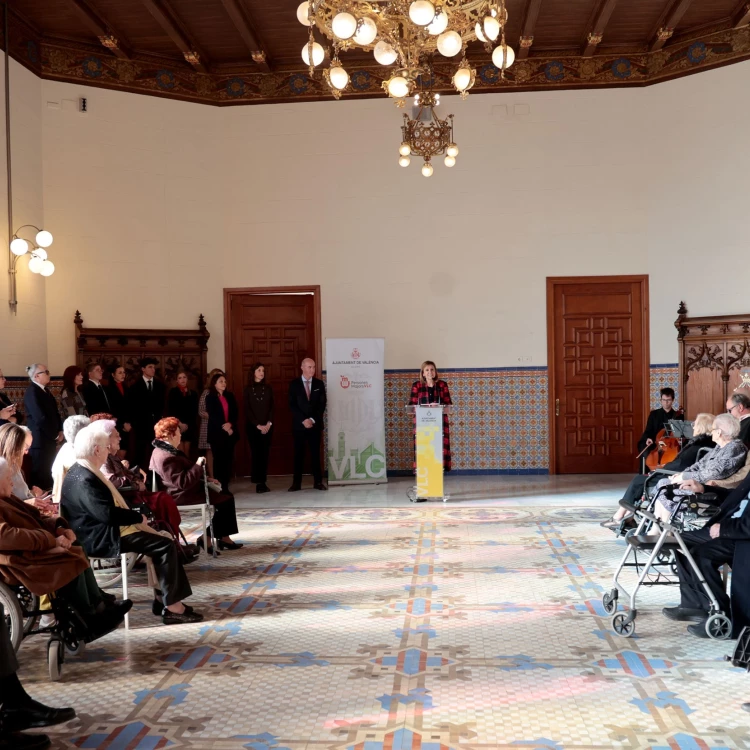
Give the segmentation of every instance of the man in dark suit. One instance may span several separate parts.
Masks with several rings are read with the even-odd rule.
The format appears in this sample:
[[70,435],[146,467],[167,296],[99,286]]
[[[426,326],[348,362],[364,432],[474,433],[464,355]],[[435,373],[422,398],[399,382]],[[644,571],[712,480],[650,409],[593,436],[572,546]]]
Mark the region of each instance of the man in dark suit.
[[738,438],[750,449],[750,397],[743,393],[734,392],[727,400],[726,406],[727,412],[731,414],[740,421],[740,431]]
[[[696,531],[684,532],[682,536],[704,578],[714,594],[721,610],[732,619],[732,637],[736,638],[744,625],[750,625],[750,513],[747,509],[750,498],[750,475],[734,490],[717,487],[706,487],[692,480],[680,486],[695,492],[711,491],[716,493],[720,499],[724,498],[718,513],[702,528]],[[661,611],[670,619],[695,623],[688,626],[688,632],[698,637],[707,638],[705,622],[709,615],[710,602],[692,567],[682,553],[675,555],[680,586],[681,600],[679,607],[666,608]],[[719,569],[724,563],[732,566],[731,600],[725,590]]]
[[30,484],[45,489],[52,488],[51,469],[59,443],[64,439],[60,414],[57,402],[53,394],[46,388],[50,380],[50,375],[46,365],[37,362],[26,369],[31,381],[24,394],[24,408],[27,419],[27,425],[32,433],[33,441],[29,454],[32,467]]
[[87,369],[88,380],[83,386],[82,393],[89,416],[101,413],[113,414],[108,396],[101,382],[103,377],[103,371],[102,366],[98,363],[91,363]]
[[289,406],[291,411],[294,446],[294,474],[290,492],[299,491],[301,487],[305,449],[309,447],[315,489],[328,490],[322,479],[320,452],[323,418],[326,406],[326,393],[323,381],[314,377],[317,365],[311,358],[305,358],[301,364],[302,376],[291,382],[289,389]]
[[166,395],[166,389],[163,383],[155,378],[156,366],[158,362],[155,358],[147,357],[141,360],[140,365],[142,374],[127,392],[126,411],[134,432],[135,453],[134,459],[139,467],[146,469],[149,465],[154,437],[154,426],[164,415]]
[[672,409],[675,397],[675,393],[673,389],[669,387],[660,389],[660,399],[661,407],[651,411],[648,418],[646,427],[638,443],[637,449],[640,454],[646,448],[653,445],[657,435],[665,426],[669,420],[678,420],[683,418],[682,413]]

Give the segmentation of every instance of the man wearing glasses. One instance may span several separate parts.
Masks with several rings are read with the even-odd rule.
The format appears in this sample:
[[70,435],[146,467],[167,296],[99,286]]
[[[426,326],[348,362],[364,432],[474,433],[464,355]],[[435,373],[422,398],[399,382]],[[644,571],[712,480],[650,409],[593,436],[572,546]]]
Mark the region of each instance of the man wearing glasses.
[[672,409],[675,397],[674,389],[668,387],[660,389],[660,397],[661,407],[650,412],[646,427],[638,443],[638,454],[648,447],[653,445],[657,435],[665,426],[669,420],[683,419],[682,414]]
[[738,437],[750,450],[750,397],[742,393],[733,393],[728,399],[726,405],[727,412],[731,414],[740,421],[740,432]]
[[35,485],[45,490],[52,487],[51,467],[54,461],[58,445],[63,439],[62,425],[57,402],[53,394],[46,388],[50,380],[50,373],[45,364],[37,363],[25,368],[32,383],[26,388],[24,399],[24,407],[27,418],[27,424],[31,431],[33,440],[29,453],[32,466],[31,477],[31,486]]

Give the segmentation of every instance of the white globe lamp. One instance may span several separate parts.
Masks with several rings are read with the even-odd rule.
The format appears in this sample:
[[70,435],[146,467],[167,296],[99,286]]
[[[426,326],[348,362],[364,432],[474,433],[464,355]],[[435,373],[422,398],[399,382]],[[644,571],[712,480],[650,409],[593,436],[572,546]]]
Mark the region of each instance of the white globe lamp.
[[414,0],[409,7],[409,16],[413,23],[419,26],[427,26],[435,19],[435,6],[428,0]]
[[452,167],[455,165],[456,161],[455,157],[454,157],[447,155],[446,156],[444,160],[444,163],[446,167]]
[[17,237],[12,240],[10,244],[10,248],[13,254],[20,256],[28,252],[29,248],[29,244],[26,240]]
[[42,260],[41,267],[39,272],[42,276],[47,277],[51,276],[55,272],[55,267],[53,263],[49,260]]
[[306,0],[298,6],[296,14],[298,20],[302,25],[310,27],[309,12],[309,2]]
[[29,262],[29,270],[33,273],[40,273],[43,265],[46,261],[37,256],[32,256]]
[[453,76],[453,81],[454,85],[459,92],[466,91],[471,82],[471,70],[467,68],[459,68]]
[[502,44],[495,48],[492,54],[492,60],[494,65],[499,69],[509,69],[515,60],[515,55],[514,50],[510,46]]
[[434,170],[432,165],[429,163],[425,163],[423,166],[421,171],[423,176],[428,177],[432,176]]
[[390,65],[397,59],[397,53],[393,47],[387,42],[381,40],[376,45],[374,49],[374,57],[378,63],[385,66]]
[[448,25],[449,20],[447,14],[442,10],[427,27],[429,34],[436,36],[445,31]]
[[405,155],[406,156],[401,156],[399,159],[399,165],[402,167],[408,167],[410,164],[410,157]]
[[[314,67],[322,63],[325,56],[324,48],[319,43],[315,42],[312,45],[312,63]],[[306,65],[310,65],[310,45],[306,44],[302,50],[302,58]]]
[[342,40],[350,39],[355,33],[357,29],[357,19],[351,13],[345,12],[340,12],[332,19],[332,30],[335,36]]
[[409,156],[411,152],[411,150],[410,145],[406,142],[402,142],[402,143],[399,148],[399,152],[401,156]]
[[329,79],[332,86],[338,90],[342,90],[345,89],[349,82],[349,75],[343,67],[339,66],[334,66],[329,71]]
[[409,83],[406,78],[399,76],[394,76],[388,83],[388,93],[394,98],[400,99],[409,95]]
[[460,35],[455,31],[451,30],[443,33],[438,37],[437,44],[438,51],[444,56],[448,57],[452,57],[458,54],[462,48],[462,40]]
[[455,143],[451,143],[446,150],[446,154],[451,157],[455,158],[459,153],[459,149]]
[[50,231],[42,230],[37,233],[35,240],[37,245],[41,247],[46,248],[50,246],[53,242],[53,237]]
[[364,46],[371,45],[377,36],[378,30],[376,24],[372,19],[365,17],[354,37],[354,41],[359,45]]
[[491,41],[495,41],[499,35],[500,31],[500,24],[496,17],[489,15],[483,19],[483,28],[484,36]]

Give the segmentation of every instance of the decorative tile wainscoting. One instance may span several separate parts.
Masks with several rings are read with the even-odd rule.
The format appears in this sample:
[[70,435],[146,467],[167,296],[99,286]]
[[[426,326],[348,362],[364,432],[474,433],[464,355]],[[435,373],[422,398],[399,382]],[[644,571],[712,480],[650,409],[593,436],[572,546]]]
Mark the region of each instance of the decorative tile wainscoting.
[[[530,368],[458,369],[440,370],[440,376],[448,383],[454,405],[451,421],[451,440],[454,473],[473,474],[547,474],[549,465],[548,450],[549,424],[547,406],[548,376],[546,367]],[[414,371],[392,370],[385,372],[385,416],[387,461],[390,475],[411,473],[413,457],[413,433],[411,416],[406,409],[412,384],[416,378]],[[677,364],[650,365],[651,408],[659,407],[659,388],[669,386],[676,390],[679,404]],[[9,378],[6,393],[22,407],[24,390],[29,381],[24,378]],[[62,386],[61,379],[56,378],[49,385],[57,397]]]

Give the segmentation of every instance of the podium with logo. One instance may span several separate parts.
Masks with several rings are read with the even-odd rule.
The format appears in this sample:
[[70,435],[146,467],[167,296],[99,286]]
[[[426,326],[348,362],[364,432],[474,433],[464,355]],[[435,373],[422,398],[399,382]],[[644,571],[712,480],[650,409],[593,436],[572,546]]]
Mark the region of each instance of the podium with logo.
[[406,408],[414,413],[416,425],[416,485],[407,493],[411,502],[418,502],[433,499],[445,502],[449,499],[444,490],[443,449],[443,411],[449,407],[445,405],[411,405]]

